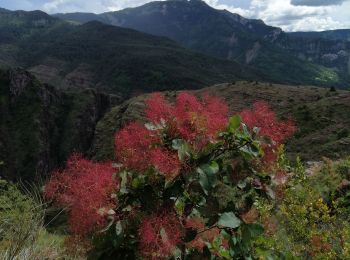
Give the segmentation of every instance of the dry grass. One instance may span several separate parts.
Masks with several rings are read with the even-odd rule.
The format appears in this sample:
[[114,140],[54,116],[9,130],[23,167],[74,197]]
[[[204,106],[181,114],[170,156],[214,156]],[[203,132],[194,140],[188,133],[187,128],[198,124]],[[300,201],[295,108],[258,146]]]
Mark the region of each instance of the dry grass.
[[63,259],[67,260],[72,259],[85,259],[79,255],[69,254],[66,251],[65,244],[66,236],[48,233],[45,228],[44,221],[46,206],[41,198],[39,189],[33,186],[23,185],[13,185],[0,179],[0,260],[40,260],[44,259],[49,260]]

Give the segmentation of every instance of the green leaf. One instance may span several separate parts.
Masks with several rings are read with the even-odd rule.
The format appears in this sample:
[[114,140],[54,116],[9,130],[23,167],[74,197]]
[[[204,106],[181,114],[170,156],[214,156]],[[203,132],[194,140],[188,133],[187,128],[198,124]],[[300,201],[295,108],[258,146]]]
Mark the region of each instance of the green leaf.
[[190,148],[189,144],[184,141],[185,140],[179,139],[174,139],[172,142],[172,147],[173,149],[178,151],[178,156],[180,160],[180,161],[184,161],[186,158],[190,156]]
[[141,175],[138,176],[132,180],[132,187],[135,189],[137,189],[141,187],[145,184],[145,176]]
[[219,255],[220,255],[222,259],[232,259],[230,255],[230,254],[229,250],[225,249],[227,248],[221,247],[219,251]]
[[211,161],[209,165],[209,168],[211,172],[211,174],[217,174],[219,171],[219,166],[217,162],[215,161]]
[[130,192],[128,190],[127,188],[128,176],[128,172],[124,171],[120,173],[121,180],[120,185],[120,191],[118,191],[122,194],[126,194]]
[[253,240],[255,239],[262,234],[263,234],[264,230],[264,229],[261,225],[257,224],[248,224],[250,225],[246,225],[242,226],[242,239],[245,244],[249,243]]
[[247,181],[246,180],[242,180],[238,182],[237,186],[239,189],[243,189],[247,187]]
[[175,139],[173,140],[172,141],[172,148],[175,150],[179,150],[181,146],[185,143],[185,141],[181,139]]
[[108,224],[105,228],[99,231],[100,233],[104,233],[107,232],[114,223],[114,219],[111,219]]
[[181,197],[177,199],[175,203],[175,209],[177,214],[181,216],[183,215],[185,207],[185,198]]
[[169,240],[169,238],[167,233],[165,229],[163,228],[161,228],[160,233],[161,238],[164,244],[167,244]]
[[217,162],[213,161],[208,164],[204,164],[200,166],[201,170],[207,174],[207,175],[212,176],[210,175],[215,175],[219,170],[219,166]]
[[172,259],[183,259],[182,256],[182,251],[177,247],[176,247],[172,254],[174,258]]
[[190,157],[190,146],[186,143],[181,146],[181,147],[178,151],[178,156],[180,160],[180,161],[184,161],[186,158]]
[[216,182],[216,175],[219,171],[219,166],[217,162],[213,161],[207,164],[204,164],[197,168],[197,172],[199,173],[199,181],[206,195],[208,195],[208,191],[215,186]]
[[208,195],[208,192],[210,188],[209,182],[207,174],[203,172],[204,171],[199,168],[198,167],[197,171],[199,174],[199,182],[205,194]]
[[241,117],[238,115],[236,115],[232,117],[229,120],[229,132],[233,133],[240,127],[241,123]]
[[120,236],[122,234],[123,230],[122,226],[121,221],[119,221],[116,223],[116,227],[115,228],[117,236]]
[[200,168],[207,176],[211,186],[215,183],[216,177],[216,175],[219,171],[219,166],[217,162],[215,161],[211,161],[210,163],[201,165]]
[[236,215],[232,212],[226,212],[221,215],[218,222],[218,225],[229,228],[236,228],[240,226],[241,224],[241,220],[235,216]]

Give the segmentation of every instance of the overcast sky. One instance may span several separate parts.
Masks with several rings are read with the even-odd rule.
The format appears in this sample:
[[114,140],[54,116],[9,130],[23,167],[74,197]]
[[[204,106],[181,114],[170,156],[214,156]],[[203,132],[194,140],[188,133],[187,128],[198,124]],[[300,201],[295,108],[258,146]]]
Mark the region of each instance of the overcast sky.
[[[222,9],[226,9],[240,14],[248,18],[260,18],[270,25],[278,26],[288,31],[296,31],[323,30],[345,28],[350,28],[350,0],[204,0],[210,5],[215,8]],[[39,9],[49,13],[66,12],[91,12],[98,13],[119,10],[128,7],[132,7],[141,5],[151,0],[0,0],[0,7],[15,10],[19,9],[24,10],[30,10]]]

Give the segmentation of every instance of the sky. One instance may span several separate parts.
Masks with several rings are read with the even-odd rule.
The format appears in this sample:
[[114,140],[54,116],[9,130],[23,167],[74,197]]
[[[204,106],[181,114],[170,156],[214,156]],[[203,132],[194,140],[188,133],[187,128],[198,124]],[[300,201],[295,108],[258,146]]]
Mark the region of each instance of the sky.
[[[280,27],[287,31],[317,31],[346,28],[350,28],[350,0],[203,0],[213,7],[219,9],[226,9],[248,18],[262,19],[267,24]],[[149,0],[0,0],[0,7],[6,8],[12,10],[42,10],[48,13],[69,12],[87,12],[100,13],[108,11],[114,11],[129,7],[134,7],[151,1]]]

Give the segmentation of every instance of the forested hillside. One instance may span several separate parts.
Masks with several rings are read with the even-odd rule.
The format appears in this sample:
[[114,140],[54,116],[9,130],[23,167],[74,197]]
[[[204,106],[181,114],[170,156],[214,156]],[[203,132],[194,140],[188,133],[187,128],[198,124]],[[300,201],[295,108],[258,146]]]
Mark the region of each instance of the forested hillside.
[[261,20],[249,19],[228,11],[214,9],[203,1],[194,0],[186,1],[170,1],[154,1],[138,7],[112,12],[103,13],[98,15],[77,13],[67,14],[57,14],[56,17],[80,23],[95,20],[114,25],[134,29],[155,35],[166,36],[191,49],[221,58],[235,61],[243,65],[249,65],[271,80],[281,83],[321,85],[326,86],[334,85],[345,89],[350,81],[349,60],[350,43],[339,35],[346,35],[346,32],[323,33],[324,37],[310,37],[306,34],[287,34],[279,28],[267,25]]
[[146,92],[186,88],[194,89],[217,83],[229,82],[238,79],[258,78],[254,71],[236,63],[206,56],[186,49],[166,38],[154,36],[123,28],[92,22],[82,25],[74,25],[49,16],[42,12],[2,11],[0,15],[0,30],[1,34],[0,43],[0,66],[20,66],[26,68],[44,82],[61,89],[80,89],[91,88],[109,93],[116,94],[123,98]]

